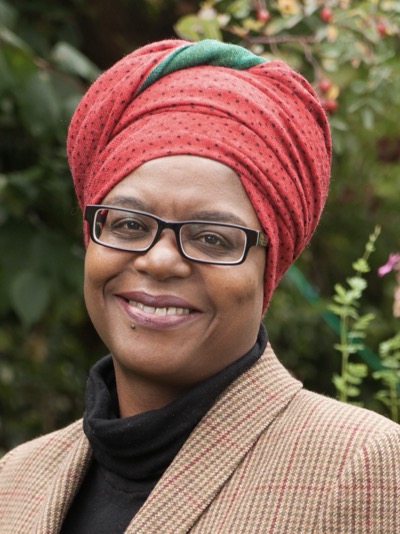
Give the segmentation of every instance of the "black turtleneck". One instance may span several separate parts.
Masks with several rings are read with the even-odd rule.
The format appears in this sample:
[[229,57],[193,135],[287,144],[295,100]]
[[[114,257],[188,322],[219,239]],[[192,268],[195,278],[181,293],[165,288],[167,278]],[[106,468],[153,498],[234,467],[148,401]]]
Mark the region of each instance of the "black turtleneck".
[[112,358],[108,356],[96,363],[90,371],[86,393],[86,409],[83,422],[84,431],[92,447],[94,459],[64,521],[60,534],[116,534],[123,533],[154,487],[200,420],[227,386],[256,362],[264,351],[267,341],[265,328],[261,326],[256,343],[248,353],[213,376],[199,384],[165,407],[120,419]]

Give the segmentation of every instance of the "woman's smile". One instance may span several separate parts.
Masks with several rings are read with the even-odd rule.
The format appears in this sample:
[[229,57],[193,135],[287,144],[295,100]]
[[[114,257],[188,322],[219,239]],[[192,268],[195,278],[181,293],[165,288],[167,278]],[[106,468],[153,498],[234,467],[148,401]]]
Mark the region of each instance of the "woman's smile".
[[116,295],[117,302],[122,309],[131,321],[133,320],[135,325],[138,326],[156,329],[173,328],[187,324],[189,322],[198,318],[200,313],[195,307],[185,300],[179,297],[172,295],[162,295],[156,296],[143,292],[138,291],[134,292],[123,292]]

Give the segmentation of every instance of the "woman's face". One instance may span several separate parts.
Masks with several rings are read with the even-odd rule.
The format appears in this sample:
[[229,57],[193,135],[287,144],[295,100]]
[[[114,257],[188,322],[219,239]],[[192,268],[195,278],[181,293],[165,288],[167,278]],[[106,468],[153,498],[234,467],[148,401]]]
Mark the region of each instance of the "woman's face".
[[[189,387],[214,374],[246,353],[255,343],[262,314],[265,248],[252,246],[244,263],[232,266],[195,263],[180,256],[172,230],[164,230],[158,242],[146,253],[132,253],[115,250],[90,242],[86,254],[84,291],[87,308],[96,329],[113,356],[119,393],[133,397],[132,388],[152,390],[151,397],[161,397],[155,404],[165,404]],[[147,162],[116,185],[103,200],[103,204],[139,209],[171,221],[208,219],[239,224],[261,231],[257,217],[237,175],[227,166],[209,159],[192,156],[170,156]]]

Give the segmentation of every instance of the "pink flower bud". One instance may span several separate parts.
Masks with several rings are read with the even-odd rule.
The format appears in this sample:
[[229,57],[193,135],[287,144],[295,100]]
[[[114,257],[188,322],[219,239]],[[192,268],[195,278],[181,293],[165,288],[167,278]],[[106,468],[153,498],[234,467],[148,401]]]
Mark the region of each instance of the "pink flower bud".
[[383,276],[387,274],[393,270],[400,270],[400,253],[391,253],[386,263],[378,269],[378,275],[382,277]]

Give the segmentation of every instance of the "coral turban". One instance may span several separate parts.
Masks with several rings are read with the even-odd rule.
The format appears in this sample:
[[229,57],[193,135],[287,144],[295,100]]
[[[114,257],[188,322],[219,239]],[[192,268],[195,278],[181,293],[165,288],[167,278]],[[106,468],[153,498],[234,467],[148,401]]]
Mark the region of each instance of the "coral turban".
[[98,78],[83,97],[73,116],[68,133],[67,151],[79,203],[82,209],[89,203],[99,203],[113,186],[146,161],[165,156],[183,154],[205,157],[224,163],[237,173],[269,240],[264,291],[264,310],[281,277],[307,244],[317,225],[327,196],[330,172],[331,142],[327,119],[314,91],[304,78],[281,61],[267,61],[238,46],[207,40],[195,44],[177,40],[167,40],[145,46],[126,56]]

